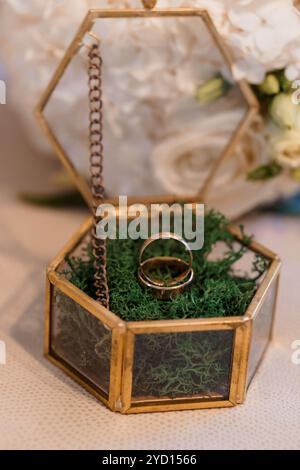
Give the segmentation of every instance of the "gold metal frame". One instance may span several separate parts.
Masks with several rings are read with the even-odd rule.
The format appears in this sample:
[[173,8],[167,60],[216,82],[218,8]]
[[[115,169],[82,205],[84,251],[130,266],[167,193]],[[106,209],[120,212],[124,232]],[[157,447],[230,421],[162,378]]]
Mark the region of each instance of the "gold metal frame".
[[[261,254],[270,259],[270,266],[245,315],[240,317],[212,318],[138,322],[125,322],[75,287],[57,271],[67,255],[72,254],[90,232],[93,218],[89,218],[50,264],[47,271],[45,345],[45,355],[56,365],[112,410],[127,414],[164,411],[210,408],[231,407],[244,402],[246,394],[248,365],[252,333],[253,322],[258,314],[270,287],[278,281],[281,262],[276,254],[254,241],[250,243],[249,248],[253,251]],[[230,387],[228,400],[202,396],[188,397],[173,399],[162,398],[137,400],[132,398],[132,372],[134,357],[134,349],[135,337],[140,334],[169,333],[200,331],[234,330],[233,350]],[[112,350],[109,394],[107,396],[97,389],[69,365],[51,353],[51,319],[52,315],[53,287],[57,288],[75,301],[112,330]],[[239,243],[243,240],[241,230],[235,227],[229,227]]]
[[[196,8],[154,9],[150,9],[150,5],[155,5],[155,2],[147,1],[148,7],[137,9],[104,10],[100,9],[89,10],[75,37],[68,48],[53,77],[41,98],[36,108],[35,113],[39,123],[50,142],[54,150],[69,173],[89,206],[92,207],[92,199],[90,187],[84,177],[75,168],[69,155],[68,155],[49,124],[44,114],[45,109],[56,87],[60,81],[72,59],[78,52],[82,46],[82,42],[85,35],[91,32],[95,22],[98,19],[113,18],[137,18],[176,17],[199,17],[204,21],[214,40],[216,45],[220,51],[230,68],[233,63],[231,55],[215,27],[207,11],[202,9]],[[199,188],[199,193],[197,199],[204,199],[208,192],[215,176],[218,170],[224,161],[232,152],[234,148],[252,120],[259,107],[258,102],[248,83],[244,79],[237,82],[248,108],[243,118],[234,132],[230,141],[212,168],[202,188]],[[183,195],[182,199],[187,199]]]
[[[128,323],[128,332],[126,338],[125,356],[122,391],[124,412],[129,413],[149,412],[158,411],[169,411],[181,409],[199,409],[213,407],[231,407],[237,404],[236,399],[239,373],[239,369],[244,332],[245,330],[243,320],[228,317],[221,323],[216,319],[206,319],[169,321],[145,322]],[[221,397],[203,396],[198,396],[170,399],[163,398],[153,399],[132,399],[132,372],[134,357],[134,344],[135,336],[139,334],[170,333],[174,333],[204,331],[224,331],[233,329],[234,333],[231,372],[230,387],[228,399],[221,399]]]
[[[125,322],[71,284],[59,271],[59,267],[66,257],[73,252],[90,232],[93,218],[89,218],[50,264],[47,271],[45,334],[45,355],[56,365],[112,410],[127,414],[133,413],[223,407],[231,407],[244,402],[246,393],[248,364],[253,327],[253,323],[270,288],[279,279],[280,261],[274,253],[254,241],[249,245],[250,249],[270,259],[270,267],[244,316],[222,318],[136,322]],[[221,400],[216,397],[187,397],[175,399],[164,398],[136,400],[132,396],[132,372],[134,357],[135,337],[140,334],[150,334],[168,332],[215,331],[228,330],[234,331],[230,386],[228,400]],[[110,383],[108,395],[103,393],[70,365],[55,355],[51,349],[51,333],[53,288],[59,289],[112,330]],[[152,9],[156,2],[152,0],[143,0],[144,9],[90,10],[66,52],[53,77],[38,104],[35,111],[38,121],[63,164],[74,180],[81,193],[90,207],[92,206],[91,190],[86,180],[78,173],[71,160],[45,118],[44,111],[55,89],[72,59],[79,52],[85,34],[90,33],[96,20],[102,18],[198,17],[204,21],[228,65],[232,66],[232,58],[219,35],[208,13],[204,10],[196,8]],[[231,152],[259,108],[258,102],[246,81],[242,80],[237,83],[248,107],[247,112],[234,133],[230,142],[212,169],[203,187],[197,197],[181,197],[184,201],[191,202],[203,200],[208,191],[219,167]],[[137,201],[146,204],[156,201],[170,203],[178,200],[178,196],[149,197],[145,198],[127,198],[130,204]],[[239,229],[231,226],[230,230],[241,243],[243,238]]]

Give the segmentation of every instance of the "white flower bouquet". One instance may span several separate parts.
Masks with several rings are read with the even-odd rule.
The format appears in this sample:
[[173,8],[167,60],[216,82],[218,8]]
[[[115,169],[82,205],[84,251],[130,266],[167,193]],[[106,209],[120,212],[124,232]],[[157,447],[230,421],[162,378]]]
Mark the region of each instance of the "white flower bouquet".
[[[105,95],[105,174],[108,193],[138,194],[169,193],[191,195],[197,194],[210,168],[228,142],[245,109],[234,83],[243,77],[251,84],[261,104],[261,112],[216,176],[208,203],[221,210],[228,216],[236,217],[261,204],[290,193],[299,187],[300,171],[300,116],[297,101],[297,80],[300,76],[300,14],[292,0],[158,0],[157,8],[185,6],[206,8],[235,60],[230,71],[204,28],[199,22],[176,19],[168,22],[158,18],[150,22],[146,19],[113,21],[97,26],[97,31],[101,36],[105,69],[103,80]],[[111,8],[141,7],[141,0],[26,0],[6,0],[0,4],[0,54],[8,70],[10,94],[41,153],[52,154],[46,143],[40,136],[32,116],[32,111],[89,7]],[[88,174],[86,55],[83,49],[66,74],[49,105],[48,118],[78,169],[84,174]]]

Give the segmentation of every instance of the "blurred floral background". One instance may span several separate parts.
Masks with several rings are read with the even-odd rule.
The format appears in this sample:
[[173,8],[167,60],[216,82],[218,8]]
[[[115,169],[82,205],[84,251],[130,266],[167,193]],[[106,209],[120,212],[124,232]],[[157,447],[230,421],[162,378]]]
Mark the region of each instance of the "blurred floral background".
[[[260,103],[260,111],[243,137],[216,176],[207,202],[234,218],[258,206],[264,205],[298,192],[300,179],[300,121],[299,106],[292,99],[295,92],[294,81],[300,78],[300,16],[296,3],[290,0],[158,0],[157,8],[183,6],[204,8],[208,10],[219,33],[232,55],[234,64],[229,69],[206,28],[198,19],[171,19],[107,21],[94,27],[101,38],[105,68],[103,80],[105,103],[105,180],[108,194],[139,194],[170,193],[178,195],[196,195],[209,173],[211,167],[229,142],[245,111],[245,102],[237,85],[237,80],[246,79]],[[36,123],[32,112],[89,8],[96,7],[108,8],[141,7],[141,0],[25,0],[1,0],[0,5],[0,59],[3,63],[13,105],[33,146],[38,150],[40,158],[57,159]],[[47,117],[77,168],[84,175],[88,175],[87,106],[86,69],[87,65],[86,52],[83,47],[65,75],[47,110]],[[74,197],[73,185],[64,174],[54,168],[50,186],[55,199],[56,193]],[[297,212],[297,195],[294,200],[279,207]],[[26,195],[34,201],[52,200],[33,194]]]

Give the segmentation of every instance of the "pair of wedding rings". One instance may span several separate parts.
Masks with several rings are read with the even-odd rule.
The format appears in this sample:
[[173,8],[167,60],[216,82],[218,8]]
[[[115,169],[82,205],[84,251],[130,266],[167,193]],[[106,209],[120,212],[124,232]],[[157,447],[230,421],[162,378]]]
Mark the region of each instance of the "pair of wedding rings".
[[[139,253],[139,261],[138,278],[141,285],[151,290],[156,297],[161,300],[166,300],[175,299],[181,293],[191,284],[194,278],[194,272],[192,267],[193,261],[193,257],[192,252],[186,240],[174,233],[168,232],[163,232],[153,235],[144,242]],[[157,256],[145,259],[145,253],[149,246],[159,240],[175,240],[181,243],[187,252],[189,260],[185,261],[179,257],[171,256]],[[168,271],[168,277],[156,273],[162,273],[163,270]]]

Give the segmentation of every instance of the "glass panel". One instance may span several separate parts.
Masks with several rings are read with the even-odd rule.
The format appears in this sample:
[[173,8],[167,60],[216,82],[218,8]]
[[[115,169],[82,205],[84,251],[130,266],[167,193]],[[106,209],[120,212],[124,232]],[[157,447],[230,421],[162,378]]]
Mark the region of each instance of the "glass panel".
[[250,352],[248,370],[248,386],[255,375],[256,370],[268,344],[271,332],[273,315],[275,306],[276,296],[278,285],[278,280],[275,280],[271,286],[259,311],[253,322],[253,328]]
[[111,342],[111,331],[105,326],[95,317],[69,297],[61,292],[55,287],[53,293],[51,336],[51,351],[77,371],[98,388],[108,394],[109,390],[110,374]]
[[[245,100],[232,76],[226,61],[207,26],[201,17],[160,17],[154,18],[127,18],[99,19],[95,21],[94,32],[100,37],[103,63],[104,145],[104,175],[109,196],[120,195],[172,194],[194,196],[199,192],[214,164],[227,147],[234,133],[247,111]],[[87,50],[84,46],[72,60],[46,107],[45,115],[54,132],[80,174],[89,178],[88,107]],[[227,163],[227,172],[222,171],[215,186],[229,186],[243,165],[237,157]],[[90,44],[92,39],[86,35],[83,43]]]
[[229,398],[234,331],[210,331],[208,332],[196,332],[165,334],[145,334],[136,336],[133,373],[133,384],[132,397],[138,399],[174,398],[199,396],[204,400],[225,400]]

